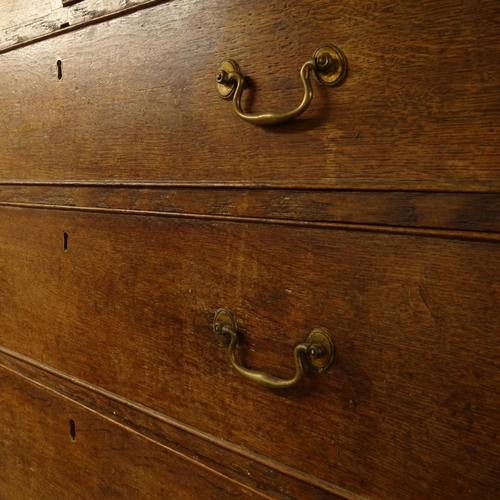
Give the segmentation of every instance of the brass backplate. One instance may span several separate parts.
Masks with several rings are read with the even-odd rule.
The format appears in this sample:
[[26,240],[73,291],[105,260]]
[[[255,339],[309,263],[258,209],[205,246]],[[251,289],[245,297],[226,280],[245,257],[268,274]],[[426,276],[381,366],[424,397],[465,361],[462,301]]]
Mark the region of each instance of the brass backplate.
[[314,54],[313,58],[318,58],[322,55],[328,54],[334,63],[329,68],[324,71],[318,68],[317,67],[314,73],[320,83],[331,86],[339,85],[345,78],[347,71],[347,59],[341,50],[333,46],[321,46]]
[[335,353],[335,350],[333,342],[329,333],[325,328],[315,328],[308,337],[306,342],[309,344],[320,344],[324,350],[324,354],[317,358],[309,358],[310,364],[316,368],[317,370],[321,372],[327,369],[333,361]]
[[[220,96],[224,99],[231,99],[236,89],[237,82],[233,80],[230,80],[225,82],[217,83],[217,88]],[[236,62],[229,60],[225,60],[219,68],[218,75],[223,74],[223,73],[228,74],[232,72],[239,72],[239,68]]]
[[237,325],[236,320],[232,312],[227,309],[222,308],[216,311],[214,319],[214,325],[213,330],[218,342],[223,345],[230,343],[230,336],[222,333],[222,326],[229,326],[232,330],[237,331]]

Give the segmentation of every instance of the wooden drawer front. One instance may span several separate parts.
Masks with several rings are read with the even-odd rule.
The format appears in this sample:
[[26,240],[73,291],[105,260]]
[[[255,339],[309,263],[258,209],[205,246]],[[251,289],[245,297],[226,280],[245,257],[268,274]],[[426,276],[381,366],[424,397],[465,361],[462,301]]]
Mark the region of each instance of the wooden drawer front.
[[[283,10],[283,2],[211,1],[198,2],[184,1],[171,2],[56,37],[1,55],[0,62],[3,131],[0,135],[0,180],[209,183],[385,189],[499,190],[500,76],[499,1],[425,2],[332,3],[328,0],[297,2]],[[232,110],[232,104],[219,99],[214,78],[222,60],[233,58],[254,83],[243,95],[244,108],[259,111],[296,108],[303,96],[298,70],[324,42],[336,44],[346,53],[350,69],[346,82],[338,88],[315,87],[315,96],[309,110],[294,122],[273,128],[259,128],[241,121]],[[62,63],[62,79],[58,79],[57,59]]]
[[190,500],[199,496],[203,490],[203,498],[218,500],[222,498],[238,498],[251,499],[268,497],[195,465],[193,460],[184,459],[170,452],[167,447],[154,444],[148,439],[127,431],[126,427],[107,416],[101,415],[54,393],[48,391],[0,367],[0,440],[2,447],[0,458],[0,498],[5,499],[21,499],[52,500],[58,498],[77,499],[118,498],[132,498],[151,499],[170,498]]
[[[0,242],[0,344],[151,407],[184,422],[350,490],[377,498],[401,498],[413,490],[415,498],[489,498],[500,486],[496,465],[500,457],[498,440],[500,396],[499,294],[500,250],[498,243],[279,225],[141,216],[2,208]],[[287,378],[293,375],[292,349],[314,327],[326,327],[333,335],[338,352],[333,367],[324,374],[309,372],[299,387],[280,393],[246,382],[228,365],[227,348],[217,344],[212,331],[213,314],[220,307],[232,308],[244,331],[244,346],[237,353],[247,366]],[[68,252],[63,251],[63,231],[68,233]]]

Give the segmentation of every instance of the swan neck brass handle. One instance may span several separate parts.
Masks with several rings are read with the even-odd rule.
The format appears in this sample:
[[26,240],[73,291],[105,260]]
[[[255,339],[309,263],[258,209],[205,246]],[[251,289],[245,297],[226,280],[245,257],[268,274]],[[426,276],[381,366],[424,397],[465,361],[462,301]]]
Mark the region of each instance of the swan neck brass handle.
[[303,358],[308,359],[310,364],[319,371],[324,371],[331,365],[334,355],[334,346],[328,331],[322,328],[315,328],[309,335],[306,342],[297,344],[294,350],[296,373],[292,379],[282,379],[261,371],[252,370],[240,364],[236,357],[236,347],[239,341],[236,321],[232,312],[226,309],[219,309],[216,313],[213,326],[214,333],[221,344],[229,344],[228,355],[230,363],[243,377],[260,385],[275,389],[285,389],[298,385],[304,377],[305,370]]
[[323,46],[316,51],[312,59],[304,63],[300,71],[300,75],[304,90],[304,96],[299,106],[289,111],[279,112],[247,113],[242,109],[241,100],[245,82],[245,78],[234,61],[228,60],[222,63],[216,76],[217,85],[220,96],[225,99],[232,99],[235,112],[242,120],[261,126],[275,125],[292,120],[303,113],[309,106],[313,97],[313,90],[310,78],[311,71],[320,83],[331,86],[340,84],[345,77],[347,69],[347,61],[342,51],[335,46]]

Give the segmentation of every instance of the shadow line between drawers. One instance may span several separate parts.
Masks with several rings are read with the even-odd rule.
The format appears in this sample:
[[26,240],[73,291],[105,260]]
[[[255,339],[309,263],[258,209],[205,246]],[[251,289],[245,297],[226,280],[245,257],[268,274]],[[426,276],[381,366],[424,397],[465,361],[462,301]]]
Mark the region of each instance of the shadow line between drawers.
[[[129,409],[143,414],[190,435],[249,460],[260,464],[269,469],[277,471],[293,480],[301,482],[346,500],[367,500],[367,498],[335,486],[316,477],[273,460],[183,423],[151,408],[133,401],[38,361],[0,345],[0,354],[64,381],[105,398]],[[31,383],[71,401],[104,418],[142,437],[167,449],[178,456],[225,478],[236,481],[230,477],[183,453],[142,432],[123,422],[119,415],[113,412],[115,418],[108,416],[111,412],[65,391],[33,378],[19,370],[17,366],[12,366],[4,363],[0,356],[0,364],[3,368],[15,373]],[[263,491],[255,489],[250,485],[245,484],[246,487],[251,489],[264,498],[274,498],[266,495]]]
[[216,188],[233,189],[262,189],[285,190],[303,190],[320,191],[329,190],[337,192],[350,191],[377,192],[413,192],[463,194],[500,194],[500,185],[493,183],[474,184],[468,183],[444,183],[440,184],[435,181],[410,184],[380,183],[347,181],[341,184],[331,184],[323,182],[294,182],[272,181],[194,181],[159,181],[107,180],[69,180],[55,179],[49,180],[19,179],[0,179],[0,186],[18,186],[27,187],[31,186],[58,187],[133,188],[191,188],[212,189]]
[[434,229],[422,227],[417,228],[385,225],[312,221],[241,216],[156,211],[92,207],[85,207],[62,205],[51,205],[27,203],[5,202],[0,202],[0,207],[81,212],[88,213],[100,213],[121,215],[165,217],[227,222],[259,223],[314,228],[327,228],[341,230],[371,232],[423,237],[421,236],[460,240],[500,242],[500,233],[475,231],[459,230]]

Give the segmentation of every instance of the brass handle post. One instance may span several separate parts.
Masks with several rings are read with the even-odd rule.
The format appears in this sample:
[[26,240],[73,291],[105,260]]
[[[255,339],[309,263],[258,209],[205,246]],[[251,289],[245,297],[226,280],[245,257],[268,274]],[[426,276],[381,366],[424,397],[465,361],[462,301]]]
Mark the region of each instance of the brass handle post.
[[217,86],[220,96],[225,99],[232,99],[235,113],[243,120],[256,125],[263,126],[274,125],[290,121],[303,113],[309,106],[313,97],[313,90],[310,78],[311,71],[320,83],[331,86],[337,85],[342,82],[345,77],[347,69],[347,61],[342,51],[334,46],[325,46],[318,49],[311,60],[304,63],[300,71],[300,75],[304,90],[304,96],[299,106],[289,111],[279,112],[248,113],[243,110],[241,104],[241,99],[244,87],[245,78],[239,69],[237,63],[231,60],[224,61],[220,67],[216,77]]
[[298,385],[304,377],[305,370],[303,358],[308,359],[310,364],[320,371],[324,371],[331,365],[334,355],[334,346],[329,334],[324,328],[315,328],[309,335],[306,342],[297,344],[294,350],[296,373],[292,379],[282,379],[264,372],[248,369],[239,362],[236,357],[236,349],[239,339],[235,318],[231,311],[224,309],[219,309],[216,313],[213,326],[213,331],[221,344],[229,344],[228,355],[231,365],[245,378],[260,385],[275,389],[285,389]]

